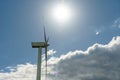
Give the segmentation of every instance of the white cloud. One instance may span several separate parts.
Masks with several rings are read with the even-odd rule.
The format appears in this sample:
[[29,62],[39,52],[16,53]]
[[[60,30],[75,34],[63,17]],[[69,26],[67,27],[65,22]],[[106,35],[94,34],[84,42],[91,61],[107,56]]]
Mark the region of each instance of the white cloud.
[[57,52],[56,51],[52,49],[48,51],[47,54],[49,55],[53,55]]
[[9,72],[1,72],[0,75],[0,80],[33,80],[33,78],[35,78],[36,69],[36,65],[30,64],[31,63],[28,63],[24,64],[20,64],[15,67],[9,66],[11,67],[6,67],[11,71]]
[[[120,80],[120,59],[119,61],[120,55],[120,36],[116,36],[118,37],[113,37],[113,38],[109,43],[105,45],[99,44],[97,43],[92,46],[91,46],[85,51],[78,50],[69,52],[65,55],[61,55],[61,57],[51,57],[48,61],[48,76],[49,80]],[[8,72],[0,72],[0,80],[35,80],[36,76],[36,65],[35,65],[28,63],[26,64],[22,64],[18,65],[15,67],[7,67],[12,71]],[[42,68],[42,80],[44,80],[44,65]]]

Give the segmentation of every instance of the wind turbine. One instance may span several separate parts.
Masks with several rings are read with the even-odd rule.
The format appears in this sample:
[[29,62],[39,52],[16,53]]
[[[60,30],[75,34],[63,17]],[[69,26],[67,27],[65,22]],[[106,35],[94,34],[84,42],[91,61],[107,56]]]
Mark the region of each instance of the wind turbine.
[[45,42],[32,42],[32,48],[38,48],[38,57],[37,70],[37,76],[36,80],[41,80],[41,58],[42,52],[42,48],[45,48],[45,60],[46,74],[46,80],[47,78],[47,47],[49,46],[48,42],[49,38],[47,40],[46,37],[45,26],[44,28],[44,38]]

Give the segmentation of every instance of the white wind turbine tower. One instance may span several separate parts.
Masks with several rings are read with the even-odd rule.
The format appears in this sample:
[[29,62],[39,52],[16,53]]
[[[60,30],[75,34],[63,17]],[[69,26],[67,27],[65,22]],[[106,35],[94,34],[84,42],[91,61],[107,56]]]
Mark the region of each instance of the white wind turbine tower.
[[47,78],[47,47],[49,46],[48,42],[49,38],[46,39],[46,35],[45,28],[44,26],[44,38],[45,42],[32,42],[32,48],[38,48],[38,57],[37,70],[37,75],[36,80],[41,80],[41,60],[42,56],[41,58],[42,52],[42,48],[45,48],[45,60],[46,74],[46,80]]

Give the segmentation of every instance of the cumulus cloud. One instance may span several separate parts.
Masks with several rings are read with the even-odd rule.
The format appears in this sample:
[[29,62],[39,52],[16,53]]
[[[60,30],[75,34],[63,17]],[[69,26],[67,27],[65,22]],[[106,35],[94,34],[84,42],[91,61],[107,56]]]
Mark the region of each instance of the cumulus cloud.
[[6,67],[11,71],[9,72],[0,72],[0,80],[31,80],[35,79],[36,74],[35,76],[36,69],[36,65],[28,63],[24,64],[20,64],[16,66],[13,67],[13,66]]
[[[80,50],[72,51],[71,51],[64,55],[62,55],[59,57],[51,57],[48,61],[48,76],[49,80],[120,80],[120,59],[119,61],[120,55],[120,36],[116,36],[118,37],[113,37],[113,38],[108,44],[102,45],[104,44],[99,44],[97,43],[91,46],[85,51]],[[36,65],[35,65],[29,63],[25,64],[18,65],[15,67],[7,67],[12,70],[9,72],[0,72],[0,80],[35,80],[36,74]],[[44,73],[44,66],[42,62],[42,72]],[[43,73],[42,76],[43,80],[44,80],[44,75]]]
[[97,43],[90,47],[85,51],[78,50],[71,52],[67,53],[66,55],[62,55],[59,59],[58,64],[57,62],[58,67],[57,70],[58,74],[57,79],[60,80],[118,80],[120,79],[119,74],[120,76],[120,67],[119,69],[120,63],[119,59],[120,55],[120,36],[116,37],[113,37],[113,38],[109,43],[105,45],[99,44]]
[[49,55],[53,55],[57,52],[56,51],[52,49],[48,51],[47,54]]

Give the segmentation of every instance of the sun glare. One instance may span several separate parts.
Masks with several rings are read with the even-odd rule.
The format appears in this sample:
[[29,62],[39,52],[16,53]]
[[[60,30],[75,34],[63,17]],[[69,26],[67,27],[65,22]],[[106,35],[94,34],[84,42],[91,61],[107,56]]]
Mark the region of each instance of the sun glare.
[[71,12],[69,7],[67,5],[63,4],[58,4],[60,5],[54,6],[52,13],[54,19],[58,22],[65,22],[69,20],[71,16]]

